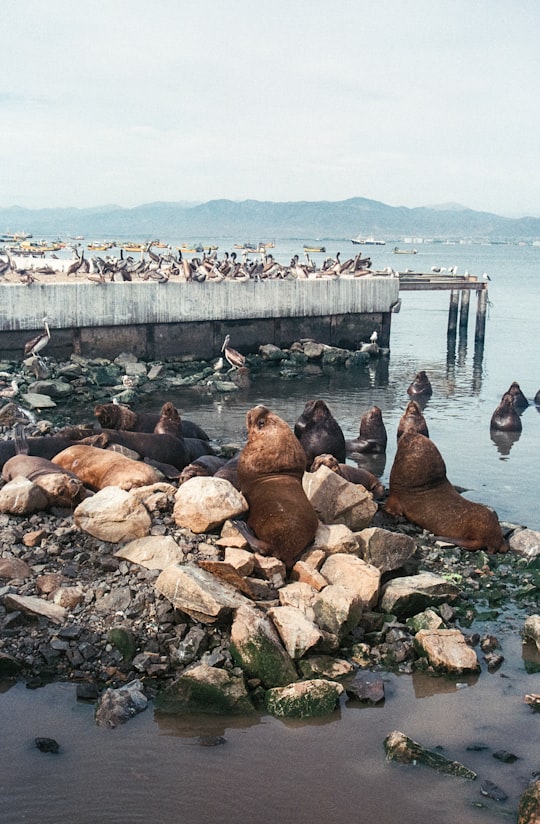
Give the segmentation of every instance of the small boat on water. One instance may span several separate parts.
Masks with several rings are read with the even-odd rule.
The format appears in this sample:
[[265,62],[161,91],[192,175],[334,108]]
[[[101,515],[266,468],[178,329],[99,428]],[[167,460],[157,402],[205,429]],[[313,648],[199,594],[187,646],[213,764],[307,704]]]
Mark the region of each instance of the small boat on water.
[[304,245],[303,248],[305,252],[314,253],[325,253],[326,251],[326,247],[324,246],[316,246]]
[[127,242],[128,243],[123,243],[121,247],[124,251],[129,252],[141,252],[145,251],[147,244]]
[[358,236],[351,239],[352,244],[369,245],[386,245],[386,241],[382,240],[376,239],[372,236],[364,238]]
[[417,254],[417,250],[415,249],[400,249],[400,248],[396,246],[393,250],[394,254]]
[[108,242],[104,241],[100,242],[96,241],[97,242],[89,242],[87,245],[87,249],[95,251],[103,251],[107,250],[111,248],[115,245],[113,242]]

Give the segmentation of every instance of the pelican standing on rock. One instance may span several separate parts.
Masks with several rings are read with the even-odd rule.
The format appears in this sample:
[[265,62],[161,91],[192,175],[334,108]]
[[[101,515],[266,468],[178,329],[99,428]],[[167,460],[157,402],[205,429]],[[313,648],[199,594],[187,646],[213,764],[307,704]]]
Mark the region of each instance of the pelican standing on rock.
[[30,355],[37,356],[37,353],[41,351],[49,342],[51,336],[47,317],[43,318],[44,331],[24,344],[24,356],[26,357]]
[[241,353],[230,347],[230,335],[227,333],[221,350],[223,353],[225,358],[233,368],[239,368],[245,366],[245,357]]

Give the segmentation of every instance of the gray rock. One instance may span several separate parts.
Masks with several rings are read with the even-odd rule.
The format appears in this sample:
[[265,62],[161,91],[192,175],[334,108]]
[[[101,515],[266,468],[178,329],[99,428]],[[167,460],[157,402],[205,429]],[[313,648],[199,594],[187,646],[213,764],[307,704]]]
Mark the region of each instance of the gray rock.
[[430,606],[434,606],[449,601],[455,601],[460,593],[458,587],[440,576],[427,572],[416,575],[397,578],[390,581],[382,587],[380,603],[380,607],[383,612],[396,615],[399,619],[404,619],[424,610]]
[[143,690],[143,686],[141,680],[135,679],[128,684],[116,689],[109,688],[103,693],[98,701],[95,712],[95,719],[98,726],[113,728],[127,721],[147,708],[148,702]]
[[384,742],[387,759],[397,761],[401,763],[414,763],[419,762],[440,772],[474,780],[478,776],[473,771],[456,761],[452,761],[439,754],[429,750],[399,731],[395,730],[388,735]]
[[169,714],[203,713],[218,714],[250,714],[254,712],[254,708],[250,700],[242,677],[230,673],[223,669],[202,664],[198,664],[187,670],[156,698],[156,705],[159,711]]
[[342,685],[322,679],[314,679],[280,687],[272,688],[267,691],[265,698],[266,707],[269,712],[276,717],[286,717],[307,718],[327,715],[333,712],[343,691]]

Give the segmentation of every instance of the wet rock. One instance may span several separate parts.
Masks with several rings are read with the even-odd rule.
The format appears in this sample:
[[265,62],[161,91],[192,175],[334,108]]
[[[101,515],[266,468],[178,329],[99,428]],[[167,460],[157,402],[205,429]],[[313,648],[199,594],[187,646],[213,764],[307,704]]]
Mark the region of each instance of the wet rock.
[[185,559],[185,547],[181,547],[171,536],[156,536],[149,535],[129,542],[115,552],[115,556],[140,565],[148,569],[162,570],[171,564],[182,563]]
[[383,573],[400,568],[414,553],[416,546],[414,541],[410,536],[376,527],[370,527],[354,534],[358,543],[360,556],[363,560],[379,569]]
[[34,741],[36,747],[42,752],[46,753],[59,754],[60,747],[58,743],[55,739],[42,737],[37,737]]
[[536,712],[540,712],[540,694],[534,694],[530,693],[532,694],[527,694],[524,698],[525,703],[526,703]]
[[517,824],[540,824],[540,780],[536,780],[525,790],[521,796],[519,803]]
[[244,605],[237,610],[231,629],[231,651],[233,658],[243,670],[249,678],[257,678],[267,688],[289,684],[297,680],[297,676],[293,661],[283,646],[274,625],[263,612],[250,605]]
[[487,779],[482,781],[480,791],[482,795],[496,801],[505,801],[508,797],[506,793],[499,787],[490,780]]
[[424,611],[406,619],[406,625],[415,633],[423,629],[432,630],[439,629],[444,627],[444,622],[439,614],[432,609],[429,608]]
[[455,601],[460,593],[458,587],[442,577],[432,573],[424,572],[417,575],[397,578],[390,581],[382,587],[382,596],[380,600],[380,606],[382,611],[395,614],[399,619],[405,619],[429,607],[449,601]]
[[74,523],[80,528],[94,537],[107,542],[117,543],[147,536],[150,530],[152,523],[149,513],[143,505],[133,496],[129,492],[114,486],[110,486],[103,489],[77,506],[73,514]]
[[0,652],[0,678],[16,676],[21,671],[21,664],[13,656]]
[[490,652],[483,656],[489,672],[493,672],[497,670],[501,666],[504,661],[504,657],[500,654],[494,652]]
[[248,510],[248,505],[244,497],[229,481],[220,478],[206,477],[194,477],[187,483],[181,485],[176,494],[173,515],[176,524],[187,528],[196,533],[206,532],[216,528],[230,518],[238,517]]
[[144,692],[142,683],[138,678],[128,684],[117,689],[109,688],[99,698],[95,712],[95,719],[98,726],[113,728],[127,721],[147,708],[148,701]]
[[535,643],[538,650],[540,651],[540,615],[534,614],[526,618],[523,628],[523,636],[525,639],[529,639]]
[[276,628],[288,654],[294,659],[300,658],[320,641],[323,634],[313,621],[309,620],[301,610],[292,606],[281,606],[270,609],[268,613]]
[[518,756],[505,750],[499,750],[493,753],[493,757],[500,761],[504,763],[513,763],[518,760]]
[[217,714],[251,714],[255,710],[250,700],[242,677],[220,668],[199,664],[188,669],[155,698],[158,711],[168,714],[204,713]]
[[341,585],[352,593],[354,597],[361,605],[363,609],[369,609],[376,605],[379,596],[380,574],[378,569],[359,558],[345,554],[335,554],[328,557],[321,569],[321,574],[331,584]]
[[359,531],[369,526],[378,508],[371,494],[361,486],[349,482],[342,478],[325,466],[321,466],[315,473],[304,473],[303,480],[303,486],[307,496],[311,502],[321,521],[326,524],[345,524],[353,532]]
[[208,644],[208,637],[206,629],[199,625],[194,625],[187,633],[179,644],[175,646],[172,655],[174,661],[179,663],[184,666],[192,663],[204,652]]
[[259,354],[263,361],[269,361],[278,362],[285,359],[287,356],[285,352],[281,349],[273,344],[264,344],[259,347]]
[[132,631],[128,627],[122,626],[115,626],[110,629],[107,635],[107,640],[117,648],[122,655],[123,659],[128,661],[133,659],[136,653],[137,647],[137,639]]
[[346,684],[345,688],[348,696],[353,697],[361,701],[376,704],[384,700],[385,696],[384,682],[382,676],[376,673],[364,671],[356,672],[354,679]]
[[387,759],[409,764],[418,762],[435,769],[440,772],[474,780],[478,775],[457,761],[452,761],[439,754],[425,748],[420,744],[399,731],[395,730],[388,735],[384,742]]
[[61,606],[34,596],[29,596],[13,594],[6,594],[4,598],[4,603],[7,609],[18,610],[27,615],[34,617],[42,617],[56,624],[62,624],[66,618],[67,610]]
[[333,680],[347,676],[351,673],[353,666],[350,662],[344,659],[338,659],[328,655],[310,655],[298,662],[298,668],[304,679],[323,678]]
[[204,623],[213,623],[246,602],[245,597],[229,584],[220,580],[209,572],[192,563],[181,565],[171,565],[163,570],[156,581],[155,587],[157,591],[171,602],[175,608]]
[[47,509],[49,504],[48,498],[45,492],[37,485],[26,478],[21,477],[17,477],[4,485],[0,491],[0,512],[5,512],[17,515],[27,515]]
[[465,638],[459,630],[437,629],[439,630],[420,630],[415,637],[415,644],[420,654],[426,656],[434,669],[452,673],[460,673],[470,671],[478,671],[480,667],[475,651],[466,644]]
[[342,685],[321,679],[313,679],[300,682],[283,687],[276,687],[268,690],[265,697],[266,709],[276,717],[287,717],[306,718],[323,716],[332,713],[335,709],[343,690]]

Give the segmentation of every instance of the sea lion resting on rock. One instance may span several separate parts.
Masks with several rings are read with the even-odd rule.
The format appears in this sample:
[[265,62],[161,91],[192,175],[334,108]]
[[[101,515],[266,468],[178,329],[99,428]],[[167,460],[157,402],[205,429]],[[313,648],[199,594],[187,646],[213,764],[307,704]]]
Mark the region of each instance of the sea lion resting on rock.
[[346,451],[345,440],[342,429],[331,413],[326,403],[322,399],[307,401],[303,412],[294,425],[294,433],[303,447],[307,457],[307,466],[310,467],[314,458],[319,454],[330,453],[340,462],[346,462]]
[[[97,404],[94,409],[94,414],[103,429],[117,429],[129,431],[152,433],[162,418],[163,407],[160,413],[150,412],[135,412],[124,404]],[[192,437],[204,440],[209,440],[207,433],[199,426],[193,422],[186,420],[181,420],[183,437]]]
[[520,416],[516,410],[513,397],[508,391],[503,396],[499,404],[496,408],[492,416],[490,423],[490,429],[505,432],[522,432],[522,424]]
[[416,374],[415,378],[408,388],[407,393],[413,397],[419,396],[429,398],[432,394],[432,387],[426,372],[423,370]]
[[225,459],[215,455],[203,455],[191,462],[183,469],[178,478],[179,485],[194,477],[205,477],[214,476],[217,471],[226,463]]
[[159,434],[109,429],[98,430],[97,432],[85,441],[92,446],[92,438],[103,435],[107,440],[106,444],[102,439],[98,445],[104,448],[111,444],[117,444],[125,447],[137,453],[142,459],[155,461],[171,465],[180,470],[193,460],[204,454],[213,453],[209,442],[194,438],[179,438],[170,434]]
[[302,446],[286,422],[260,404],[248,411],[246,419],[249,440],[239,455],[237,472],[239,485],[249,504],[249,514],[247,522],[258,538],[267,545],[267,551],[284,562],[289,569],[299,555],[313,540],[318,526],[318,517],[302,486],[302,479],[306,466],[306,456]]
[[75,506],[91,494],[85,487],[82,480],[76,475],[68,470],[62,468],[48,459],[24,454],[18,454],[6,461],[2,470],[2,477],[6,482],[18,477],[25,477],[43,490],[47,496],[50,506],[68,507]]
[[384,486],[374,474],[365,469],[338,462],[333,455],[327,454],[323,454],[316,457],[313,462],[310,471],[315,473],[319,467],[323,465],[327,467],[343,478],[352,483],[362,485],[366,490],[370,491],[375,499],[380,499],[384,497],[385,491]]
[[391,515],[402,516],[439,537],[471,550],[486,549],[489,553],[504,552],[507,548],[496,514],[485,505],[469,501],[463,497],[447,479],[445,462],[435,444],[424,435],[412,432],[405,432],[398,441],[397,451],[390,475],[389,496],[384,508]]
[[59,452],[88,435],[90,431],[83,428],[68,427],[53,435],[38,436],[12,440],[0,441],[0,467],[3,467],[7,460],[18,454],[24,454],[51,459]]
[[72,472],[88,487],[94,491],[99,490],[107,486],[116,486],[126,490],[159,482],[162,476],[152,467],[148,464],[125,457],[119,453],[87,445],[78,444],[65,449],[54,457],[53,463]]
[[417,402],[413,400],[410,400],[398,424],[397,435],[397,440],[406,432],[415,432],[423,435],[429,437],[428,427],[424,416]]
[[387,444],[387,432],[383,421],[381,408],[374,406],[362,415],[360,423],[358,439],[346,440],[346,450],[350,453],[354,452],[367,453],[381,453],[385,452]]

